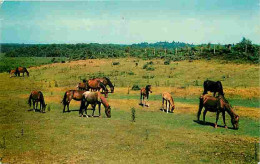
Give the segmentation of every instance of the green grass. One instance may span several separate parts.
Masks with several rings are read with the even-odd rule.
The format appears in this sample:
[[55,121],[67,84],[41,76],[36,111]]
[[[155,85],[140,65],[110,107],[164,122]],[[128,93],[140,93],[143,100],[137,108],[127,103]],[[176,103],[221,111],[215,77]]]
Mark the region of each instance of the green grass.
[[[3,163],[256,163],[255,144],[258,140],[259,134],[259,115],[254,112],[259,110],[258,91],[254,92],[251,88],[258,89],[258,74],[248,71],[255,69],[256,65],[235,65],[242,68],[228,77],[233,83],[223,81],[224,90],[230,103],[234,106],[248,107],[254,111],[248,114],[247,108],[236,112],[240,112],[239,130],[224,129],[221,114],[218,122],[219,128],[215,129],[210,124],[215,123],[216,114],[208,112],[206,118],[210,125],[204,125],[195,122],[198,102],[198,98],[201,93],[201,81],[198,86],[192,86],[194,78],[190,76],[188,70],[192,68],[204,67],[210,64],[209,69],[224,67],[221,73],[216,73],[216,77],[222,74],[231,74],[229,67],[234,67],[235,64],[226,65],[213,61],[209,62],[199,61],[190,63],[186,62],[173,63],[167,65],[154,62],[154,76],[152,80],[153,92],[150,96],[150,102],[153,106],[148,108],[139,106],[139,91],[130,91],[128,96],[126,86],[136,84],[142,87],[149,81],[141,78],[148,73],[141,67],[132,69],[134,75],[121,75],[120,72],[129,71],[133,59],[114,59],[121,62],[119,66],[111,66],[112,60],[95,60],[94,64],[87,61],[80,61],[62,64],[50,65],[29,69],[30,77],[12,78],[6,73],[0,73],[0,157]],[[60,102],[65,91],[69,89],[74,89],[81,77],[87,77],[99,74],[109,75],[113,83],[116,81],[115,93],[109,95],[108,101],[112,108],[112,118],[106,118],[103,106],[101,110],[102,118],[80,118],[77,110],[81,103],[73,101],[70,109],[75,111],[68,113],[62,113],[63,106]],[[42,90],[50,110],[46,109],[46,113],[28,111],[29,107],[26,100],[33,89]],[[181,106],[172,113],[167,114],[160,111],[161,100],[160,91],[172,92],[175,102],[179,105],[186,105],[192,109],[187,109]],[[203,69],[195,71],[195,76],[200,72],[200,81],[208,76],[207,72]],[[172,67],[176,68],[172,74],[178,78],[171,79],[167,84],[168,72]],[[135,108],[136,121],[132,123],[131,108]],[[230,117],[226,113],[226,124],[231,128]],[[155,87],[155,82],[159,81],[159,86]],[[256,77],[249,80],[244,77]],[[140,60],[143,65],[147,62]],[[187,77],[182,73],[187,72]],[[245,75],[244,72],[251,72]],[[56,82],[58,86],[54,87]]]

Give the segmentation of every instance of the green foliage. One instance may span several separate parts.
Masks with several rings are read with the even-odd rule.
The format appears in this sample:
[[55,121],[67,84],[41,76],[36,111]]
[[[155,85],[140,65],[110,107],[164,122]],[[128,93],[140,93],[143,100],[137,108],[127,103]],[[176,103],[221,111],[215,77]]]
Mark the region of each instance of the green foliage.
[[136,115],[136,111],[135,108],[131,108],[131,114],[132,122],[135,122]]

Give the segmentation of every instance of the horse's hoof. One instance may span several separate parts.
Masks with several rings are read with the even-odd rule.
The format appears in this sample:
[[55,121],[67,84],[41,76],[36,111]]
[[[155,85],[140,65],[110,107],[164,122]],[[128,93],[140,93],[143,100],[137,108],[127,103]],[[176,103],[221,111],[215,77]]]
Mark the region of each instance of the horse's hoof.
[[229,127],[226,126],[223,128],[227,129]]
[[217,128],[218,127],[216,123],[214,126],[214,128]]

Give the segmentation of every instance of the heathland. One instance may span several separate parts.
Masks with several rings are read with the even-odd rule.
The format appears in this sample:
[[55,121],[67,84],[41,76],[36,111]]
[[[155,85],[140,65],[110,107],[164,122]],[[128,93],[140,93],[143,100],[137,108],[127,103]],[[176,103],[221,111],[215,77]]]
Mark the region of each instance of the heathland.
[[[10,78],[8,73],[0,73],[0,157],[4,163],[95,163],[124,163],[164,163],[255,163],[258,159],[259,147],[259,65],[250,63],[235,63],[222,60],[195,60],[173,61],[166,64],[164,59],[157,59],[145,60],[129,57],[130,58],[104,59],[92,59],[42,65],[42,63],[28,69],[30,76]],[[78,110],[81,102],[71,101],[71,112],[62,113],[63,107],[61,101],[66,90],[75,89],[78,82],[88,78],[108,76],[115,86],[115,92],[109,94],[108,101],[112,109],[112,118],[106,118],[103,106],[101,110],[102,118],[79,118]],[[225,92],[225,96],[233,107],[235,112],[240,116],[239,129],[233,131],[230,117],[226,115],[228,129],[222,128],[223,123],[221,115],[218,123],[220,127],[216,129],[211,124],[215,122],[216,114],[208,112],[206,118],[208,124],[204,125],[195,122],[199,101],[199,97],[203,91],[203,82],[207,79],[221,81]],[[46,113],[42,113],[30,111],[27,102],[31,90],[42,90],[47,104]],[[149,99],[150,107],[143,107],[139,105],[139,91],[132,90],[132,86],[137,85],[143,87],[148,84],[152,85],[152,92]],[[161,94],[164,90],[170,92],[175,100],[176,108],[174,112],[168,114],[161,111]],[[133,110],[135,110],[135,121],[133,121]],[[21,65],[28,64],[26,58],[23,64],[17,63]],[[33,60],[37,63],[37,58]]]

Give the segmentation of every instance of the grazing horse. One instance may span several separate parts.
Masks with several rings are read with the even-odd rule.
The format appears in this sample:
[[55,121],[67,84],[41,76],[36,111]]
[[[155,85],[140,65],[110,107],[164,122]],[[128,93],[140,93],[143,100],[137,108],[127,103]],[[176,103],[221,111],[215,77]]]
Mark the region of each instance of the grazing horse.
[[18,75],[19,77],[21,72],[22,74],[23,72],[23,77],[25,72],[27,75],[28,77],[29,75],[29,74],[28,70],[24,67],[18,67],[16,68],[16,72]]
[[[114,86],[110,80],[109,78],[105,77],[101,78],[95,78],[95,80],[99,80],[100,82],[104,84],[105,87],[108,85],[110,88],[112,94],[114,91]],[[105,91],[103,89],[102,87],[102,91]]]
[[101,108],[101,105],[102,103],[105,109],[105,112],[108,118],[112,117],[111,116],[111,108],[107,102],[107,100],[102,96],[100,92],[93,92],[87,91],[83,93],[83,99],[82,97],[80,112],[81,116],[83,116],[84,111],[86,115],[88,118],[87,111],[87,107],[91,104],[93,108],[92,118],[94,116],[95,108],[98,103],[99,109],[99,117],[101,116],[100,112]]
[[147,106],[149,107],[149,104],[146,104],[146,103],[144,99],[146,98],[148,102],[149,94],[150,93],[152,93],[151,86],[152,85],[147,85],[146,87],[141,89],[140,94],[140,105]]
[[29,97],[28,102],[28,103],[30,106],[31,108],[31,101],[33,101],[33,109],[35,112],[35,102],[36,104],[36,110],[38,106],[38,102],[40,102],[40,111],[44,113],[45,111],[45,107],[46,109],[47,104],[45,104],[44,97],[43,98],[43,93],[40,91],[32,91]]
[[[164,101],[166,101],[166,102],[167,114],[171,105],[171,111],[172,113],[175,108],[174,101],[170,93],[166,92],[165,92],[163,93],[162,94],[162,109],[164,112]],[[167,107],[167,101],[169,105]]]
[[104,92],[105,97],[108,97],[108,89],[106,87],[100,80],[96,79],[91,79],[87,81],[87,86],[86,90],[89,91],[87,90],[95,91],[99,91],[101,88]]
[[223,89],[222,85],[220,81],[214,82],[215,81],[206,80],[203,85],[204,87],[204,89],[203,96],[205,93],[206,95],[208,91],[213,92],[214,92],[214,98],[217,91],[219,93],[219,95],[223,95],[224,97]]
[[238,129],[239,116],[236,114],[234,112],[231,106],[225,98],[221,95],[217,97],[215,97],[208,95],[202,95],[200,98],[199,111],[198,109],[197,118],[198,122],[200,117],[200,116],[203,106],[205,109],[203,113],[203,121],[205,124],[205,116],[207,112],[208,111],[217,113],[216,118],[215,128],[217,128],[217,124],[219,116],[219,113],[222,112],[222,115],[225,128],[227,128],[225,121],[225,112],[226,112],[230,115],[232,124],[234,129]]
[[80,90],[87,90],[87,84],[85,79],[84,78],[83,82],[82,82],[77,85],[77,89]]
[[16,76],[17,76],[17,74],[16,70],[10,70],[9,75],[10,73],[10,79],[13,75]]
[[65,108],[67,105],[67,112],[70,112],[69,107],[70,102],[72,99],[76,101],[81,101],[82,99],[82,94],[86,91],[80,90],[69,90],[65,92],[62,102],[64,106],[63,110],[63,114],[65,112]]

